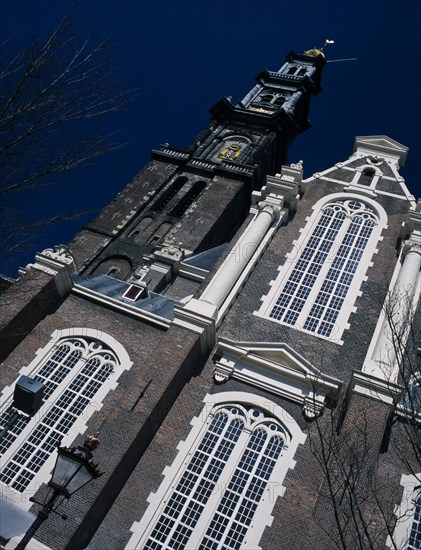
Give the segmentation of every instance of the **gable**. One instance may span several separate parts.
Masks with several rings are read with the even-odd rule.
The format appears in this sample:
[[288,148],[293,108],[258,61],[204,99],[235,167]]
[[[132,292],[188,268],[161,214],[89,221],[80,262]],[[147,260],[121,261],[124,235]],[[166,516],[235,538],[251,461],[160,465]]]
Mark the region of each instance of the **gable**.
[[374,136],[356,136],[354,144],[354,152],[361,149],[384,155],[389,155],[398,159],[399,166],[404,166],[409,148],[384,135],[376,135]]

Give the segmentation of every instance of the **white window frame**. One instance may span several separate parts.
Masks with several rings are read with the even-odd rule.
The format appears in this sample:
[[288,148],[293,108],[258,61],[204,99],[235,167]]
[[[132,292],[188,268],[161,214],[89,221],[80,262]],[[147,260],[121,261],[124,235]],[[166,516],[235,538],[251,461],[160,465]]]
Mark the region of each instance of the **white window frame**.
[[[373,164],[367,164],[362,165],[355,169],[355,173],[350,185],[357,185],[374,191],[381,177],[383,177],[383,173],[377,165]],[[365,170],[374,170],[374,174],[370,183],[370,185],[361,184],[360,180]]]
[[[373,200],[353,192],[353,193],[342,192],[329,195],[319,200],[313,207],[313,214],[306,219],[306,226],[300,231],[301,235],[299,239],[293,242],[293,249],[286,257],[286,261],[278,269],[279,273],[276,279],[270,282],[271,288],[268,294],[262,297],[262,306],[254,314],[269,320],[301,331],[322,339],[328,340],[343,345],[342,337],[344,330],[350,328],[348,322],[350,314],[356,311],[354,304],[357,297],[361,295],[360,288],[362,282],[367,280],[366,271],[372,265],[371,261],[373,254],[378,253],[377,246],[378,242],[382,240],[381,233],[387,226],[387,216],[382,206]],[[322,209],[330,204],[350,200],[355,200],[364,203],[372,209],[377,217],[378,223],[374,226],[348,290],[344,301],[335,322],[336,331],[326,336],[302,328],[318,295],[320,289],[334,259],[337,248],[332,250],[319,273],[310,293],[294,325],[285,323],[269,316],[294,268],[295,264],[300,258],[301,252],[305,247],[318,223]],[[342,226],[334,240],[340,245],[348,227]]]
[[386,548],[398,548],[407,549],[413,525],[415,509],[417,497],[420,498],[421,494],[419,487],[421,483],[421,473],[418,474],[402,475],[400,483],[403,487],[403,493],[401,503],[395,507],[395,515],[397,520],[393,534],[393,542],[389,536],[386,542]]
[[[274,418],[283,428],[286,438],[282,452],[269,479],[265,490],[256,510],[253,520],[241,545],[243,549],[260,550],[259,542],[265,528],[271,525],[273,518],[271,514],[275,503],[278,497],[284,494],[285,488],[283,484],[287,471],[294,468],[295,464],[294,456],[298,446],[304,443],[306,436],[301,430],[295,420],[283,409],[268,399],[245,392],[227,392],[213,395],[207,395],[204,400],[205,406],[200,415],[191,421],[192,428],[186,440],[180,442],[177,448],[179,452],[172,465],[164,469],[164,479],[156,493],[151,493],[148,498],[149,506],[140,521],[133,524],[131,528],[133,534],[126,546],[126,550],[143,549],[173,490],[176,483],[181,477],[192,455],[207,429],[213,417],[212,410],[221,405],[254,406],[262,411],[268,416]],[[204,535],[217,507],[222,494],[218,491],[211,496],[196,526],[187,548],[196,547]],[[230,457],[228,471],[232,474],[244,448],[239,440],[238,447],[234,449]],[[223,486],[224,480],[228,470],[224,471],[218,482],[219,487]]]
[[[68,432],[62,439],[60,445],[69,446],[78,435],[86,431],[88,421],[94,412],[102,409],[102,403],[107,393],[117,387],[120,375],[131,367],[133,363],[123,346],[107,333],[93,329],[76,327],[68,329],[54,331],[48,344],[44,347],[37,350],[35,358],[29,365],[20,369],[18,376],[14,383],[4,388],[1,394],[2,411],[8,409],[13,401],[13,396],[16,380],[22,375],[33,377],[39,372],[49,358],[54,354],[55,350],[67,340],[75,339],[84,340],[94,340],[103,344],[114,357],[114,370],[98,389],[91,401],[72,425]],[[9,461],[18,451],[30,435],[43,420],[70,383],[70,378],[74,378],[86,363],[86,359],[80,358],[73,368],[59,384],[55,390],[43,404],[40,410],[33,416],[25,427],[1,458],[1,467],[5,467]],[[29,499],[38,489],[42,483],[48,483],[53,468],[57,457],[53,451],[22,493],[0,481],[0,497],[14,502],[24,509],[29,509],[32,505]]]

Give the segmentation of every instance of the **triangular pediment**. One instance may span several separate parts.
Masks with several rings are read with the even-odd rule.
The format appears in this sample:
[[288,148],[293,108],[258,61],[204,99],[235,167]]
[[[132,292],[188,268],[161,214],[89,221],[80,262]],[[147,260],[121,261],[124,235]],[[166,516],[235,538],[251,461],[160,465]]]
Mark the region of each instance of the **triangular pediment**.
[[390,155],[399,159],[399,165],[403,166],[407,157],[408,147],[403,145],[389,137],[384,135],[376,135],[372,136],[357,136],[355,139],[354,148],[354,152],[360,149],[366,151],[370,151],[374,154]]
[[237,379],[302,404],[307,408],[310,401],[313,407],[317,402],[317,408],[321,407],[327,395],[332,397],[336,395],[341,385],[340,381],[323,373],[299,354],[291,347],[284,343],[252,342],[238,342],[226,339],[220,339],[218,343],[217,359],[215,365],[214,378],[219,384],[230,378]]
[[276,366],[287,368],[302,374],[318,376],[320,374],[318,370],[300,355],[295,352],[291,347],[283,343],[262,343],[236,342],[235,345],[236,350],[240,351],[241,355],[249,361],[262,362],[266,362],[276,368]]

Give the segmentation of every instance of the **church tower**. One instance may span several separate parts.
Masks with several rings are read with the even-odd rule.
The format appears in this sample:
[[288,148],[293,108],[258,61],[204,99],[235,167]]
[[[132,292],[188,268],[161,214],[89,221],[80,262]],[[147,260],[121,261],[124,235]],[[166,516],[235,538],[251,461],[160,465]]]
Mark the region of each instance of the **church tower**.
[[[257,78],[257,84],[243,100],[235,104],[224,97],[211,108],[212,121],[184,151],[165,145],[152,153],[152,161],[144,170],[75,241],[71,246],[77,256],[78,242],[83,238],[83,264],[80,272],[87,275],[104,274],[122,280],[141,279],[147,281],[149,290],[160,292],[174,281],[174,262],[222,245],[232,237],[248,214],[251,192],[261,186],[266,174],[274,174],[277,167],[285,160],[287,146],[297,134],[308,128],[308,113],[311,96],[319,92],[322,68],[325,62],[323,56],[310,53],[304,56],[292,52],[278,72],[264,71]],[[86,241],[92,241],[92,253],[86,258]],[[100,250],[96,245],[102,235]]]
[[[100,433],[95,459],[105,473],[62,504],[58,511],[70,518],[65,523],[53,513],[35,534],[39,547],[73,550],[133,549],[245,548],[333,548],[341,534],[350,545],[360,526],[348,523],[341,533],[337,496],[329,494],[330,472],[319,459],[320,433],[334,432],[335,449],[344,449],[362,433],[369,442],[356,492],[379,465],[389,474],[395,497],[384,508],[394,518],[402,475],[411,475],[388,449],[388,438],[399,402],[402,420],[408,416],[402,401],[401,357],[389,349],[390,329],[383,309],[391,292],[407,298],[393,318],[394,327],[407,326],[417,306],[421,254],[420,211],[399,173],[408,149],[387,136],[356,137],[353,155],[321,173],[303,179],[303,162],[287,164],[286,149],[297,134],[307,129],[310,98],[319,92],[325,57],[319,49],[299,54],[292,51],[279,71],[262,71],[253,89],[237,104],[224,97],[211,108],[212,121],[185,150],[166,145],[152,152],[151,161],[71,243],[42,251],[0,299],[4,314],[0,332],[2,345],[1,484],[5,511],[19,520],[15,531],[0,532],[6,547],[12,549],[40,508],[28,500],[33,494],[38,502],[45,499],[58,444],[69,449],[81,443],[84,435]],[[15,385],[22,375],[44,387],[44,405],[34,414],[16,413]],[[390,531],[378,519],[375,535],[383,546]],[[349,498],[343,495],[341,511],[349,512]]]

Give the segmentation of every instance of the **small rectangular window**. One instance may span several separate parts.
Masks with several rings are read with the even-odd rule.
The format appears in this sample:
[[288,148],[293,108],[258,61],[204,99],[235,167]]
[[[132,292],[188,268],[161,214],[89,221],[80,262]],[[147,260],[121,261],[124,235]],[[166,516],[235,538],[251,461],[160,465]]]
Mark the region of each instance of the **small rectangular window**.
[[139,299],[146,290],[144,287],[141,287],[137,285],[132,284],[126,291],[123,295],[123,297],[131,301],[135,301]]

